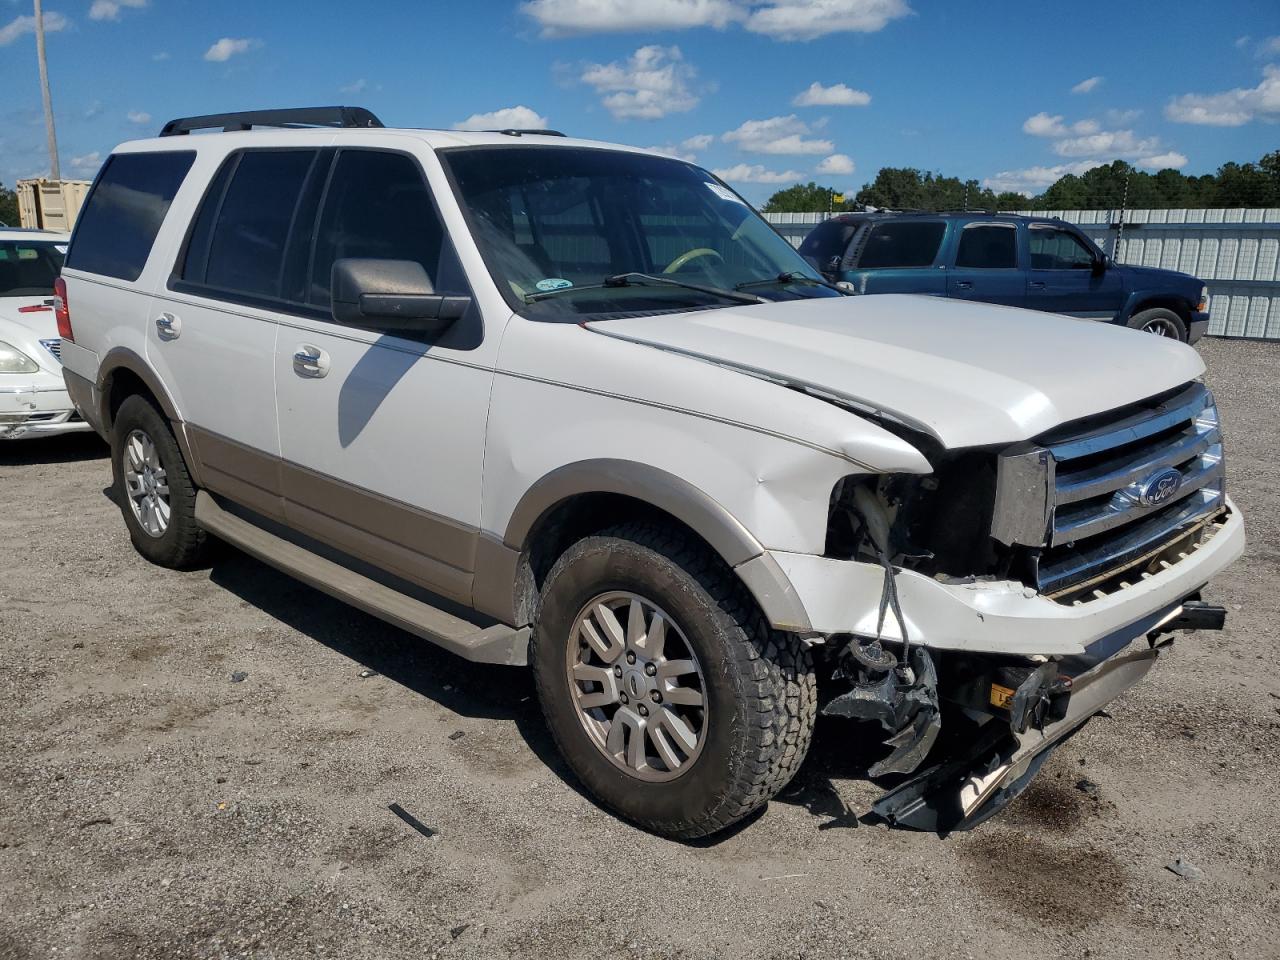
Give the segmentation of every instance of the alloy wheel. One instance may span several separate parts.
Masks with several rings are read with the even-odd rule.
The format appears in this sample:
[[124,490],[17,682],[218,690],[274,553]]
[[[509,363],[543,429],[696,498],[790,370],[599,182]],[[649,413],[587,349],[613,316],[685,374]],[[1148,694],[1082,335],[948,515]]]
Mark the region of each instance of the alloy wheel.
[[168,528],[171,516],[171,509],[167,476],[152,438],[144,430],[134,429],[129,434],[124,443],[123,470],[125,490],[133,515],[144,532],[154,538],[161,538]]

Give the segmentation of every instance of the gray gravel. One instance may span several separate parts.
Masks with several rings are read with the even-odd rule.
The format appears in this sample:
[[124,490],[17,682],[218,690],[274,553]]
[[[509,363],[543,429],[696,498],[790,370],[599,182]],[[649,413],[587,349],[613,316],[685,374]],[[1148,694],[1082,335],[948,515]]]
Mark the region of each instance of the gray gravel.
[[[634,830],[597,808],[571,784],[543,728],[528,677],[520,670],[470,665],[426,646],[226,548],[206,570],[180,574],[150,567],[133,552],[107,489],[110,471],[100,443],[84,437],[0,446],[0,646],[0,957],[548,957],[903,957],[1275,957],[1280,955],[1280,819],[1278,809],[1280,546],[1277,469],[1280,345],[1213,341],[1202,345],[1225,416],[1232,493],[1249,515],[1249,556],[1207,592],[1231,611],[1227,632],[1182,638],[1149,678],[1054,755],[1029,793],[979,831],[946,839],[856,824],[877,789],[861,778],[843,726],[826,724],[798,781],[744,828],[700,846],[671,843]],[[393,802],[435,834],[427,838],[387,809]],[[1183,879],[1165,867],[1181,858],[1204,875]]]

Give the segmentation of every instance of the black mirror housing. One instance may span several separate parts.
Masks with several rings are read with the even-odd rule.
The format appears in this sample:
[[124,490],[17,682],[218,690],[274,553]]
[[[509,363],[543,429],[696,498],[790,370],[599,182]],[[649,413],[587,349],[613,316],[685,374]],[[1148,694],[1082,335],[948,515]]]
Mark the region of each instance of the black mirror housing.
[[1093,261],[1092,272],[1095,276],[1099,276],[1105,273],[1109,266],[1109,259],[1106,254],[1103,254]]
[[414,261],[358,258],[343,258],[334,262],[331,275],[332,314],[335,321],[348,326],[397,333],[419,333],[431,336],[441,333],[465,314],[471,303],[471,297],[437,295],[423,266]]

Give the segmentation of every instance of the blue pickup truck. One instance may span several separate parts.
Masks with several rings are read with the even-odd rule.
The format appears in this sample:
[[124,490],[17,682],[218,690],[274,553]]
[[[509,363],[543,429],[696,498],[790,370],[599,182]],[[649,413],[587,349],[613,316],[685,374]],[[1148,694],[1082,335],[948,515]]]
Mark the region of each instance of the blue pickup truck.
[[1116,264],[1075,226],[1059,219],[983,213],[880,213],[838,215],[814,227],[799,248],[801,254],[831,281],[851,284],[860,293],[919,293],[1010,305],[1110,322],[1193,343],[1205,333],[1209,324],[1207,287],[1193,276],[1168,270]]

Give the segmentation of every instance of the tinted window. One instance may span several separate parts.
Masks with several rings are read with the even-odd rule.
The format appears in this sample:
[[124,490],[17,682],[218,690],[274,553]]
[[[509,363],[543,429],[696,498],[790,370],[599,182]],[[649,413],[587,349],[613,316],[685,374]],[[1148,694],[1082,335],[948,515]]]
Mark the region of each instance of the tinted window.
[[316,151],[284,150],[280,151],[250,151],[242,154],[223,197],[209,245],[205,282],[212,287],[254,295],[278,297],[285,244],[302,187],[316,155]]
[[195,152],[181,152],[118,154],[110,156],[79,217],[66,263],[71,268],[130,281],[136,280],[141,273],[171,202],[193,163]]
[[984,269],[1010,269],[1016,267],[1017,228],[1009,226],[984,225],[967,227],[962,231],[955,266]]
[[52,296],[52,286],[61,269],[63,257],[53,243],[24,241],[0,241],[0,297]]
[[443,230],[418,164],[406,155],[374,151],[345,151],[339,154],[333,170],[317,229],[309,302],[328,307],[332,266],[335,260],[346,258],[367,258],[417,261],[424,267],[439,293],[451,285],[456,293],[461,279],[451,272],[449,277],[441,279],[441,254],[444,243]]
[[1034,227],[1029,230],[1031,263],[1032,268],[1061,270],[1070,269],[1092,269],[1095,254],[1072,232],[1055,228],[1041,227]]
[[858,269],[904,267],[927,267],[934,263],[946,225],[940,222],[923,222],[895,221],[874,225],[863,245],[858,261]]
[[847,247],[859,225],[859,221],[831,219],[819,224],[805,238],[799,248],[799,253],[812,265],[822,270],[832,269],[831,260],[838,258],[843,259]]

